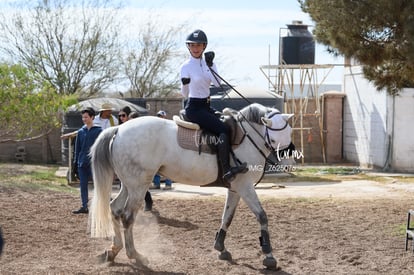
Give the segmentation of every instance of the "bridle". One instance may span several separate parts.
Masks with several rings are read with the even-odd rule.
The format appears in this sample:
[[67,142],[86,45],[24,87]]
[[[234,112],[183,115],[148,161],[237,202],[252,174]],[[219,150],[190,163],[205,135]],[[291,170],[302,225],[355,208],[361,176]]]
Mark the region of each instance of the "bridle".
[[[265,139],[266,137],[265,144],[266,148],[273,152],[276,150],[271,144],[270,136],[269,135],[269,131],[281,131],[285,129],[288,125],[288,123],[289,122],[285,121],[285,125],[283,127],[279,128],[275,128],[269,127],[266,125],[265,126]],[[276,115],[280,115],[282,114],[278,111],[273,111],[266,117],[269,119]]]
[[[277,163],[268,157],[263,151],[257,144],[250,135],[243,124],[243,122],[247,122],[251,127],[263,140],[265,144],[266,149],[269,150],[271,155],[278,161],[279,157],[277,153],[280,149],[284,150],[290,146],[287,146],[283,148],[274,148],[271,143],[270,134],[269,136],[269,131],[280,131],[284,130],[288,126],[288,122],[286,121],[285,125],[280,128],[275,128],[269,127],[265,124],[265,132],[263,136],[256,128],[251,125],[250,121],[248,121],[239,111],[239,113],[242,117],[243,118],[238,120],[242,129],[244,133],[244,136],[247,137],[254,146],[258,151],[265,159],[266,163],[270,164],[271,165],[277,165]],[[267,118],[271,118],[276,115],[280,115],[282,114],[278,111],[273,111],[267,115]]]
[[[246,121],[256,132],[264,140],[266,149],[269,150],[271,155],[277,160],[279,160],[279,156],[277,154],[276,150],[278,151],[282,150],[283,151],[288,149],[291,144],[281,149],[279,148],[274,148],[271,144],[270,136],[269,135],[269,131],[281,131],[285,129],[288,125],[287,120],[283,127],[279,128],[275,128],[269,127],[266,125],[264,137],[255,127],[253,127],[250,123],[243,115],[242,113],[238,112],[238,114],[243,118],[238,120],[240,125],[244,132],[244,136],[248,138],[252,143],[255,147],[265,159],[266,163],[273,165],[277,165],[277,163],[272,160],[268,157],[266,155],[260,148],[247,132],[242,122]],[[251,104],[253,103],[245,97],[216,72],[215,72],[211,66],[209,69],[216,80],[222,80],[226,84],[234,91],[243,99],[248,103]],[[281,115],[280,111],[271,111],[267,116],[267,118],[271,118],[276,115]],[[229,96],[228,93],[225,93],[226,96]]]

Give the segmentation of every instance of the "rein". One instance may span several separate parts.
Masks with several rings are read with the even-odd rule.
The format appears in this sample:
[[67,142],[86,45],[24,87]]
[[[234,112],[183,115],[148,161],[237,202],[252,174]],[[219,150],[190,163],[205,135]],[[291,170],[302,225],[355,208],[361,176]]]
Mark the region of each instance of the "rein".
[[[255,147],[265,159],[265,162],[271,165],[277,165],[277,163],[273,161],[269,158],[266,155],[258,146],[247,132],[245,128],[241,122],[246,121],[256,132],[262,138],[265,143],[265,147],[269,150],[271,155],[277,159],[279,159],[275,152],[275,148],[271,144],[269,133],[269,131],[283,131],[288,125],[287,120],[285,124],[282,128],[272,128],[265,125],[266,129],[264,137],[256,128],[251,125],[250,121],[247,120],[242,113],[238,112],[238,113],[243,119],[243,120],[239,120],[240,125],[244,132],[244,134],[252,143]],[[253,103],[245,97],[231,85],[214,70],[210,66],[209,68],[215,79],[219,78],[221,80],[227,85],[243,99],[250,104]],[[276,115],[281,113],[277,111],[269,114],[268,118],[271,118]],[[226,93],[225,93],[227,97],[231,97]],[[221,85],[220,83],[220,87],[222,87]]]
[[[209,67],[209,68],[213,75],[215,79],[219,78],[221,80],[227,85],[234,91],[243,99],[249,104],[252,104],[252,102],[245,97],[230,84],[215,71],[211,68],[213,67]],[[231,97],[227,94],[229,93],[225,93],[225,95],[229,98]],[[224,90],[221,84],[220,83],[220,87]],[[218,80],[217,82],[219,82]]]

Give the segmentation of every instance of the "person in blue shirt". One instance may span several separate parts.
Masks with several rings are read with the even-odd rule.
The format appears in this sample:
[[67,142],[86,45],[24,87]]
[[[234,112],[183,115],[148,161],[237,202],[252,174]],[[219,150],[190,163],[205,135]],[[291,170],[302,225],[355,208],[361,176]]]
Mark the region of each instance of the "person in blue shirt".
[[95,112],[93,108],[89,107],[81,111],[82,119],[84,126],[77,131],[77,135],[75,145],[75,156],[74,163],[77,167],[80,181],[80,189],[82,206],[77,210],[72,211],[72,213],[77,214],[88,214],[88,182],[91,177],[92,179],[92,172],[90,164],[90,159],[89,152],[91,147],[97,138],[102,131],[102,127],[94,125]]

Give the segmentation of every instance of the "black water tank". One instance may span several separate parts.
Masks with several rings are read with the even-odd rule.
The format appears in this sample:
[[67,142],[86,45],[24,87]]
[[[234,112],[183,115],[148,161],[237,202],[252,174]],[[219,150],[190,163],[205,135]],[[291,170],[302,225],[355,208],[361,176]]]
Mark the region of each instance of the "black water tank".
[[292,24],[287,24],[287,28],[288,27],[286,36],[283,36],[281,41],[280,48],[280,64],[315,64],[315,43],[314,39],[312,35],[308,29],[308,25],[302,24],[302,21],[293,21]]

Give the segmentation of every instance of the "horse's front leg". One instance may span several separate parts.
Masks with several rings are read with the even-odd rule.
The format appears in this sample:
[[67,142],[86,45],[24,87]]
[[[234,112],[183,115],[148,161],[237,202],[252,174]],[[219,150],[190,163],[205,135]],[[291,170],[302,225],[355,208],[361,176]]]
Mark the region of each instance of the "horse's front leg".
[[232,261],[231,253],[226,250],[224,243],[227,231],[231,223],[235,213],[236,208],[240,200],[240,196],[234,191],[228,190],[227,194],[226,201],[223,212],[222,221],[220,229],[216,234],[214,248],[220,252],[219,259],[223,260]]
[[253,185],[249,185],[245,188],[238,190],[240,195],[253,213],[255,214],[256,218],[260,225],[261,235],[259,239],[262,251],[265,255],[265,259],[263,261],[263,265],[270,269],[277,269],[277,263],[276,259],[272,256],[272,247],[270,242],[270,238],[268,228],[268,219],[266,214],[260,202],[256,192]]

